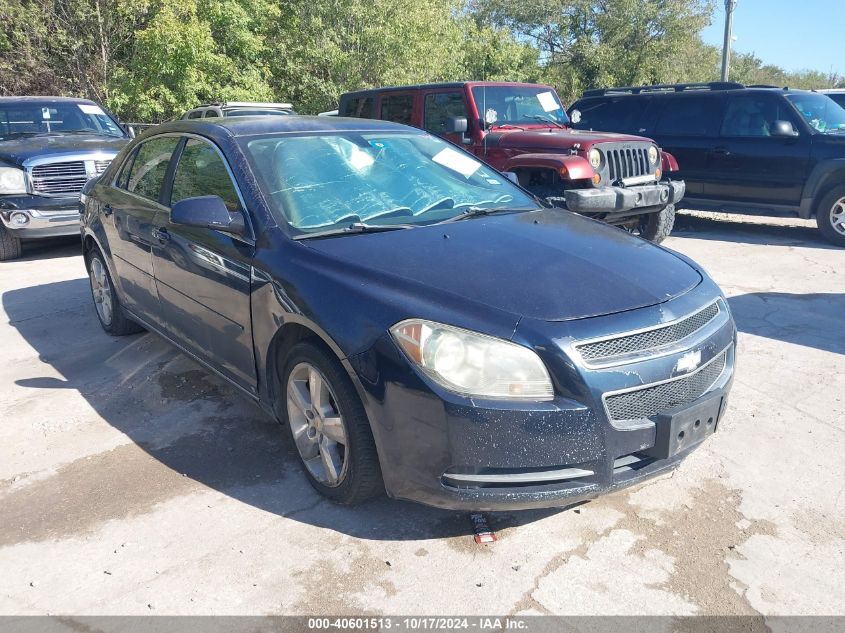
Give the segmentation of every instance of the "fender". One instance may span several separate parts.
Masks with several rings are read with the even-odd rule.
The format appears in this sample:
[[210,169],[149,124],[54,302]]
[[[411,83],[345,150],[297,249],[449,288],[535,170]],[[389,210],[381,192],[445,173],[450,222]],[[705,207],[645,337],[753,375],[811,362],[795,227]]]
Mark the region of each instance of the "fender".
[[799,217],[807,219],[815,215],[817,202],[822,197],[835,185],[845,182],[845,158],[834,158],[820,161],[815,165],[805,183],[802,194],[801,202],[798,211]]
[[675,172],[679,170],[679,166],[677,160],[671,153],[661,150],[661,168],[664,175],[671,172]]
[[554,170],[558,172],[564,180],[574,180],[592,179],[595,172],[587,159],[577,155],[545,153],[528,153],[517,155],[507,160],[504,165],[502,171],[511,171],[524,168],[536,168]]

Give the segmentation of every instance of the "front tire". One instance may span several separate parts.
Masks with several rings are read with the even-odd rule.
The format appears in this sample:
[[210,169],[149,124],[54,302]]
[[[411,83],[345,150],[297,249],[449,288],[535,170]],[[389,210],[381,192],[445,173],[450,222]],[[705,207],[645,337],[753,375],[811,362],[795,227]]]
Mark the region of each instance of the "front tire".
[[13,235],[4,226],[0,225],[0,261],[4,261],[16,259],[20,257],[22,252],[21,241],[17,236]]
[[119,300],[112,280],[102,255],[98,249],[93,249],[87,253],[86,262],[92,294],[98,319],[104,330],[112,336],[122,336],[140,332],[144,329],[127,316]]
[[352,383],[339,361],[323,348],[308,342],[302,342],[292,348],[286,360],[281,377],[281,417],[288,428],[309,482],[320,494],[339,504],[356,505],[384,491],[378,457],[368,418]]
[[845,185],[835,188],[822,198],[817,209],[816,220],[819,231],[826,240],[835,245],[845,247]]
[[668,204],[658,212],[646,214],[637,219],[637,223],[627,229],[654,244],[659,244],[665,240],[670,234],[673,228],[675,222],[676,210],[674,204]]

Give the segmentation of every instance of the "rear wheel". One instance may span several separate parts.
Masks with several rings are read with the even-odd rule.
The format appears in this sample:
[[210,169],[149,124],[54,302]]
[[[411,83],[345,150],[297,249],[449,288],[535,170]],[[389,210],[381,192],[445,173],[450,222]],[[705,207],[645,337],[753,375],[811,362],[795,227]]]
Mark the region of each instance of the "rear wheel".
[[94,249],[88,252],[86,259],[91,289],[97,315],[103,329],[108,333],[114,336],[120,336],[132,334],[143,331],[143,328],[128,317],[120,303],[110,275],[99,250]]
[[670,234],[674,225],[676,212],[674,204],[669,204],[658,212],[645,214],[636,218],[631,223],[622,226],[624,229],[649,241],[658,244],[665,240]]
[[282,374],[283,402],[282,412],[301,460],[305,473],[313,487],[324,496],[336,502],[349,505],[358,504],[382,492],[383,486],[379,462],[368,418],[349,378],[337,359],[325,350],[309,342],[298,343],[290,352]]
[[828,241],[838,246],[845,246],[845,185],[835,188],[821,200],[817,209],[816,219],[817,225],[823,237]]
[[22,252],[20,239],[16,236],[11,234],[4,226],[0,225],[0,261],[10,260],[19,258]]

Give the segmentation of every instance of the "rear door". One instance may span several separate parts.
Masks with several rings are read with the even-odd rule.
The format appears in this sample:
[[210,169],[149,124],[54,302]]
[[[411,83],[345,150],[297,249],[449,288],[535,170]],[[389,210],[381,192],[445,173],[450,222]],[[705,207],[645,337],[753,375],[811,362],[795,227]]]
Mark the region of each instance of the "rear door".
[[247,226],[250,222],[243,202],[224,157],[214,143],[198,137],[188,137],[177,153],[178,162],[165,195],[166,206],[155,216],[155,238],[153,242],[153,266],[162,315],[168,332],[179,344],[252,393],[256,391],[256,375],[252,341],[250,305],[251,267],[254,248],[253,241],[212,229],[180,225],[170,222],[170,206],[179,200],[198,196],[217,195],[223,199],[230,211],[244,213]]
[[656,121],[653,134],[654,140],[664,149],[674,155],[679,165],[678,178],[685,180],[687,197],[705,197],[707,184],[713,181],[708,162],[714,139],[717,135],[724,99],[722,93],[694,94],[679,93],[667,95],[653,95],[651,99]]
[[106,187],[101,200],[103,223],[123,301],[128,309],[155,324],[160,323],[158,305],[153,275],[151,254],[154,217],[165,208],[159,202],[170,161],[180,139],[174,136],[158,136],[141,143],[125,161],[113,186]]
[[769,132],[775,120],[788,120],[797,131],[802,129],[791,106],[777,94],[753,92],[742,94],[733,94],[728,97],[719,137],[713,147],[709,163],[713,176],[705,189],[706,197],[759,204],[798,205],[807,175],[811,145],[810,136],[805,133],[795,137],[772,137]]

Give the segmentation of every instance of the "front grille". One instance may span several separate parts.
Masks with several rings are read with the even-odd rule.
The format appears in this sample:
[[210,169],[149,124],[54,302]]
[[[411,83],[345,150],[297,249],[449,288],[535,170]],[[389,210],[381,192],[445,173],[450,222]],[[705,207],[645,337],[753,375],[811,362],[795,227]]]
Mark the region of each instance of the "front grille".
[[694,373],[666,382],[622,393],[605,396],[605,406],[612,421],[617,422],[649,418],[680,405],[691,403],[709,391],[722,374],[726,366],[728,350],[726,350]]
[[605,154],[608,165],[609,177],[611,182],[632,177],[643,176],[651,173],[651,167],[648,158],[648,146],[633,148],[613,148],[605,150]]
[[33,167],[31,173],[33,194],[78,194],[89,178],[84,161],[67,162],[44,164]]
[[101,175],[105,170],[108,166],[112,160],[95,160],[94,163],[96,175]]
[[585,362],[600,361],[658,349],[678,342],[690,336],[704,327],[719,315],[720,311],[717,301],[689,316],[666,326],[656,328],[650,330],[575,346]]

